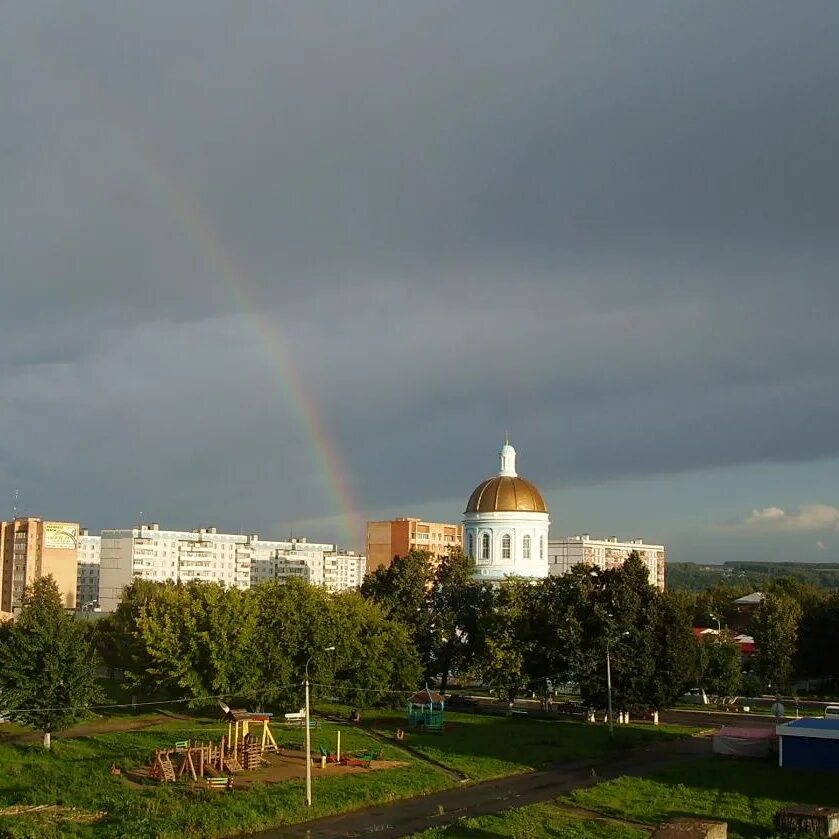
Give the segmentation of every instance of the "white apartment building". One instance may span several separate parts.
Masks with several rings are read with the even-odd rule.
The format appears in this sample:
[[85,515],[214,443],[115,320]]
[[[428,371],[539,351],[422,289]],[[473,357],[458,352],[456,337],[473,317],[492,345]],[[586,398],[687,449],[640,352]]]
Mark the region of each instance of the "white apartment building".
[[258,535],[222,534],[212,527],[189,531],[162,531],[157,524],[143,524],[130,530],[102,530],[99,593],[102,611],[109,612],[116,608],[124,588],[137,578],[161,582],[168,580],[187,582],[194,580],[223,583],[227,586],[245,589],[269,580],[283,581],[292,576],[300,576],[312,583],[333,591],[359,587],[366,569],[366,557],[339,551],[334,544],[310,543],[303,539],[284,541],[262,540]]
[[637,551],[647,568],[650,582],[661,590],[665,587],[666,550],[664,545],[647,544],[641,538],[622,542],[615,537],[594,540],[589,534],[584,534],[548,541],[548,563],[550,575],[563,575],[576,565],[583,563],[603,569],[607,569],[621,566],[633,551]]
[[80,610],[85,609],[89,610],[98,609],[99,591],[100,565],[101,536],[89,534],[86,529],[82,529],[77,540],[77,587],[76,608]]

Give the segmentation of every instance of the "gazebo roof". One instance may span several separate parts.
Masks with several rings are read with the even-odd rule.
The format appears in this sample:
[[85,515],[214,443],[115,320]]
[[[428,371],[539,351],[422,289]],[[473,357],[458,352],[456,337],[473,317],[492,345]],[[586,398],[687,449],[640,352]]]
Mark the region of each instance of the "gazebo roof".
[[445,697],[437,692],[431,691],[426,687],[422,690],[415,693],[409,698],[409,702],[413,704],[438,704],[442,705],[445,701]]

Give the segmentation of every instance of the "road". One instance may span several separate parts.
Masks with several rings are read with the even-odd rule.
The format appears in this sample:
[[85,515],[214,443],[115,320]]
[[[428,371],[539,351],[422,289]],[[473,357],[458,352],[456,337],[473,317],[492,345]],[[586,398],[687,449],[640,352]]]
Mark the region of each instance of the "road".
[[607,758],[562,764],[548,769],[451,789],[418,798],[403,800],[287,827],[270,829],[243,835],[247,839],[354,839],[358,837],[374,836],[378,839],[395,839],[431,828],[448,825],[460,818],[494,813],[507,809],[550,800],[575,789],[590,786],[605,780],[623,775],[639,776],[656,772],[711,754],[710,737],[698,737],[625,752]]

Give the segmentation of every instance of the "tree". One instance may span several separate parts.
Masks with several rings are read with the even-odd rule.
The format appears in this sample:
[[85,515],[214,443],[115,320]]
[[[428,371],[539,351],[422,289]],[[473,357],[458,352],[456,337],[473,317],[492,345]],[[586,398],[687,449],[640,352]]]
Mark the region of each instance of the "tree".
[[489,591],[484,584],[474,579],[475,562],[458,548],[452,550],[438,564],[430,594],[433,669],[440,677],[440,692],[446,692],[449,674],[452,670],[467,670],[482,646],[484,624],[480,617],[484,614]]
[[432,555],[426,550],[412,550],[407,556],[395,558],[389,566],[379,568],[365,577],[361,589],[362,596],[380,605],[390,617],[399,621],[406,626],[422,663],[426,681],[433,676],[435,668],[435,638],[433,634],[433,623],[431,599],[434,582],[434,573],[432,567]]
[[530,661],[533,648],[533,641],[530,625],[531,606],[534,590],[528,581],[516,578],[508,578],[495,590],[484,619],[486,623],[486,639],[476,661],[476,667],[484,682],[496,690],[500,698],[504,698],[511,702],[531,684]]
[[345,592],[332,597],[331,605],[335,629],[335,651],[331,655],[331,663],[334,668],[334,680],[328,691],[347,703],[359,707],[400,704],[406,691],[414,691],[422,675],[422,666],[407,628],[400,622],[388,618],[383,609],[376,604],[366,600],[357,592]]
[[718,696],[732,696],[740,690],[742,681],[741,668],[741,652],[739,646],[730,635],[722,634],[718,636],[708,637],[698,641],[699,683],[707,693]]
[[234,695],[253,700],[258,690],[258,663],[253,655],[252,640],[256,630],[256,611],[252,595],[234,588],[226,589],[222,584],[196,582],[185,585],[177,584],[159,586],[154,595],[143,604],[137,623],[139,636],[145,646],[142,658],[146,663],[144,674],[131,673],[134,682],[153,682],[157,689],[177,697],[185,696],[199,704],[211,696]]
[[605,707],[607,696],[606,663],[607,650],[611,668],[613,705],[617,709],[643,711],[668,705],[679,695],[690,672],[693,660],[688,613],[675,601],[670,601],[650,584],[646,568],[637,552],[632,552],[621,567],[602,571],[584,567],[575,572],[580,593],[575,618],[580,634],[576,666],[583,700],[591,707]]
[[52,732],[66,728],[84,716],[91,704],[99,699],[100,693],[96,680],[97,657],[91,644],[87,641],[83,626],[64,610],[56,583],[51,575],[37,580],[24,593],[21,612],[13,624],[4,626],[0,638],[0,694],[9,709],[4,712],[10,719],[33,727],[44,733],[43,746],[50,749]]
[[753,632],[757,649],[757,669],[766,682],[778,692],[787,686],[793,671],[793,659],[797,646],[801,607],[795,599],[777,591],[771,591],[763,600],[754,617]]

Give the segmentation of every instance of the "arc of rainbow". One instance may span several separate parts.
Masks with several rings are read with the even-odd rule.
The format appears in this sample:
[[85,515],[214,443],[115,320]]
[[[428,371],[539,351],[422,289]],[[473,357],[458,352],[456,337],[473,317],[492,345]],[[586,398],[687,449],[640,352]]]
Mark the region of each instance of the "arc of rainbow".
[[128,120],[119,114],[108,97],[70,62],[57,63],[55,54],[34,43],[36,53],[45,58],[41,66],[51,67],[54,77],[66,86],[73,88],[93,111],[99,114],[105,124],[119,136],[124,147],[130,150],[141,163],[157,193],[175,219],[190,236],[200,256],[213,267],[235,301],[252,321],[269,358],[279,375],[279,381],[289,395],[309,439],[316,459],[323,471],[343,524],[345,543],[353,546],[359,537],[363,519],[341,456],[329,433],[315,400],[305,387],[275,326],[260,310],[254,302],[245,271],[237,264],[207,213],[192,193],[152,151],[139,132],[128,128]]

